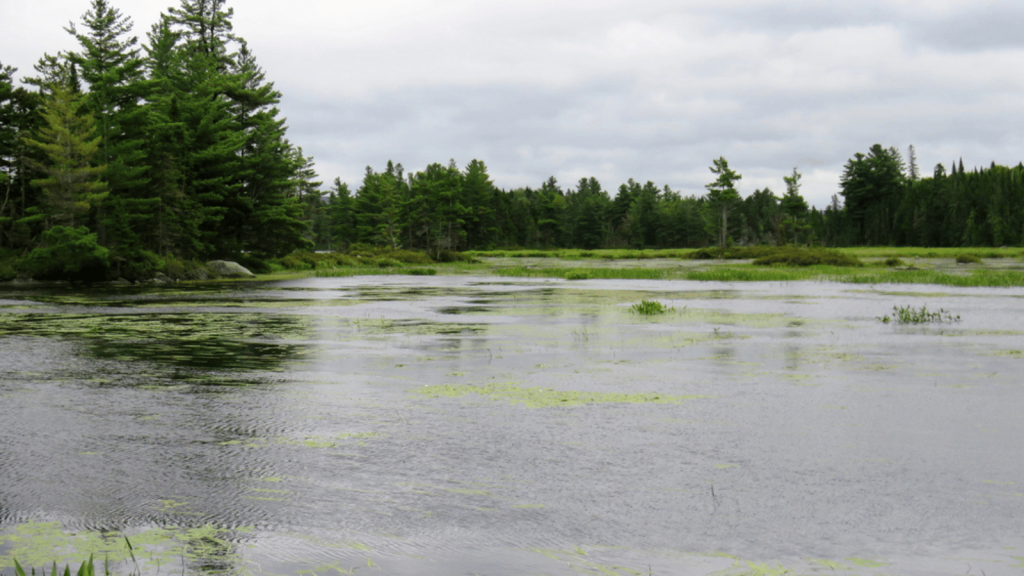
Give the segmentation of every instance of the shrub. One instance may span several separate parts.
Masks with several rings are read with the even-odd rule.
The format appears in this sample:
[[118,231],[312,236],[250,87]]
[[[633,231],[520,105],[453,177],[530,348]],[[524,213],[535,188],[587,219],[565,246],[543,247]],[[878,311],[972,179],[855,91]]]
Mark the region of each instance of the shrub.
[[570,271],[565,274],[565,279],[570,281],[577,280],[585,280],[593,278],[590,273],[586,271],[577,271],[573,270],[575,271]]
[[0,282],[4,282],[14,280],[17,276],[17,272],[14,265],[14,260],[8,261],[0,262]]
[[437,270],[432,268],[418,268],[416,269],[409,269],[406,273],[410,275],[423,276],[433,276],[437,274]]
[[73,228],[61,226],[56,226],[42,234],[43,245],[34,249],[21,263],[27,273],[34,278],[42,280],[68,280],[89,282],[103,280],[109,266],[110,254],[108,249],[98,245],[96,233],[92,233],[85,227]]
[[850,267],[863,266],[862,262],[857,258],[839,252],[822,249],[804,249],[788,247],[779,247],[774,250],[772,254],[755,259],[753,264],[760,265],[806,266],[817,265],[826,265]]
[[272,269],[267,265],[266,261],[250,253],[241,253],[234,260],[238,263],[252,272],[262,274],[269,273]]
[[959,264],[979,264],[983,261],[979,257],[973,254],[964,253],[956,255],[956,262]]
[[884,264],[889,267],[903,266],[905,263],[900,259],[895,257],[891,257],[884,260]]

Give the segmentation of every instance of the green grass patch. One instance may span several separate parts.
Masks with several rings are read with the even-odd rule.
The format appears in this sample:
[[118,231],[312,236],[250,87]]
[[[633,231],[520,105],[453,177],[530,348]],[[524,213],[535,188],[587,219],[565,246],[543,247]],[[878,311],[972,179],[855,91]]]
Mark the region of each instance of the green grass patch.
[[892,315],[885,315],[879,319],[884,323],[894,322],[900,324],[909,324],[959,322],[961,319],[959,315],[955,316],[943,309],[937,311],[929,311],[926,306],[922,306],[919,310],[909,306],[894,306]]
[[647,316],[663,314],[671,310],[658,301],[646,300],[642,300],[641,302],[633,304],[630,308],[630,312],[635,314]]
[[586,274],[589,279],[649,279],[658,280],[667,278],[667,271],[662,269],[646,268],[598,268],[532,267],[514,266],[510,267],[494,268],[493,273],[498,276],[507,277],[536,278],[565,278],[571,273],[575,275]]
[[587,280],[592,278],[592,275],[588,271],[584,270],[573,270],[566,273],[564,277],[567,280],[573,281],[574,280]]

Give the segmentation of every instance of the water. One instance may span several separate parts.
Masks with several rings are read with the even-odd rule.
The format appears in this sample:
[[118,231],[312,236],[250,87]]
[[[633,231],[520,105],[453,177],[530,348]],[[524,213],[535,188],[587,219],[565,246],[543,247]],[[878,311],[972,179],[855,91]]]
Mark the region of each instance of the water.
[[[787,568],[803,573],[1020,575],[1024,570],[1023,290],[903,286],[868,287],[821,283],[720,284],[659,281],[517,281],[456,277],[368,277],[162,289],[27,289],[0,291],[0,569],[10,574],[11,557],[39,566],[54,559],[78,562],[92,552],[113,557],[115,572],[135,570],[123,543],[128,536],[141,571],[277,574],[369,572],[383,574],[745,574]],[[895,305],[946,309],[962,318],[958,323],[899,326],[877,320]],[[675,309],[654,318],[630,314],[629,306],[653,298]]]

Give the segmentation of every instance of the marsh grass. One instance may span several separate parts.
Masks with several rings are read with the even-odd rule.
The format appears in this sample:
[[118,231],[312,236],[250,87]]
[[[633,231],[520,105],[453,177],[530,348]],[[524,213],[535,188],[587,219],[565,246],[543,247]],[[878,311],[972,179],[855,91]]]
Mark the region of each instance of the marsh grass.
[[[75,574],[77,576],[96,576],[94,559],[91,555],[90,558],[82,563]],[[70,565],[66,565],[62,572],[58,571],[57,563],[53,562],[50,576],[71,576],[71,572]],[[15,576],[29,576],[19,562],[15,558],[14,562],[15,568]],[[105,563],[103,576],[111,576],[109,569],[109,565]],[[31,576],[36,576],[36,569],[31,567],[30,572]],[[45,570],[40,570],[40,576],[47,576]]]
[[573,270],[566,273],[564,277],[567,280],[573,281],[574,280],[586,280],[592,278],[591,274],[585,270]]
[[638,315],[649,316],[663,314],[673,309],[667,307],[658,301],[642,300],[641,302],[633,304],[630,308],[630,312]]
[[668,271],[663,269],[643,268],[595,268],[536,267],[513,266],[492,269],[495,275],[506,277],[539,278],[566,278],[570,274],[577,276],[587,275],[587,279],[640,279],[659,280],[668,278]]
[[901,324],[942,323],[950,323],[959,322],[961,319],[959,315],[954,316],[942,308],[936,312],[928,311],[926,306],[916,309],[910,306],[894,306],[892,315],[886,315],[878,319],[884,323],[895,322]]

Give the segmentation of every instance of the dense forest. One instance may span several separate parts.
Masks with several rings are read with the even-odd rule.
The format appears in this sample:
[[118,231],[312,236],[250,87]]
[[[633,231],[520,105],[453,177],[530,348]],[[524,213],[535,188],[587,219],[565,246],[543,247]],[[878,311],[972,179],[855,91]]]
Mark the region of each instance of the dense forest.
[[685,196],[665,186],[629,180],[611,194],[593,177],[563,188],[553,176],[536,188],[498,189],[483,162],[432,164],[415,174],[390,161],[380,173],[369,166],[355,191],[338,179],[325,190],[307,156],[286,138],[287,127],[277,108],[281,95],[263,72],[244,39],[235,34],[226,0],[187,0],[163,14],[141,44],[133,32],[133,22],[105,0],[92,0],[89,11],[65,29],[77,40],[78,50],[43,56],[35,66],[36,75],[18,82],[15,69],[0,63],[0,281],[18,274],[38,278],[148,278],[171,261],[201,261],[219,257],[255,263],[300,249],[344,250],[358,243],[437,252],[506,247],[615,247],[668,248],[760,244],[967,246],[1020,245],[1024,240],[1024,165],[965,170],[962,162],[921,177],[912,146],[905,160],[899,149],[877,145],[849,159],[830,207],[810,208],[800,193],[801,174],[796,168],[783,179],[786,189],[780,196],[766,188],[742,196],[736,186],[742,178],[723,157],[712,161],[705,194]]

